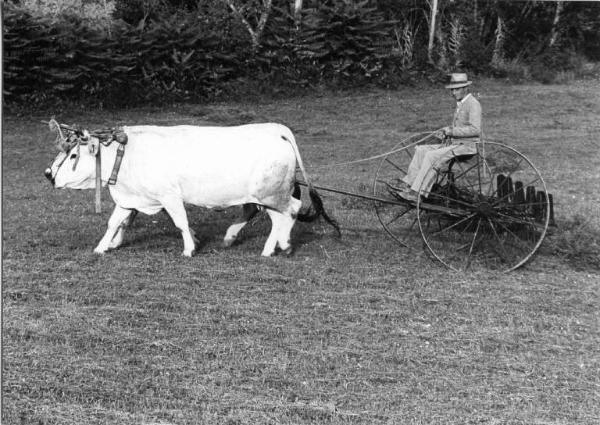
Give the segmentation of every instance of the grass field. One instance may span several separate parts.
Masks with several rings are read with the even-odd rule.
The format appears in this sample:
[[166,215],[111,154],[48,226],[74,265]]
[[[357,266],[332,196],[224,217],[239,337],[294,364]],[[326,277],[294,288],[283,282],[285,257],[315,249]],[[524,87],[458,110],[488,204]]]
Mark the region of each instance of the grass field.
[[[290,257],[260,258],[270,223],[262,215],[244,230],[242,243],[226,250],[220,240],[238,210],[212,211],[189,207],[189,219],[201,242],[195,257],[181,258],[182,238],[165,215],[139,216],[121,248],[99,257],[91,252],[103,233],[113,204],[104,190],[102,215],[94,214],[93,191],[54,191],[42,173],[55,154],[46,127],[39,122],[48,115],[3,116],[3,235],[2,424],[596,424],[600,422],[600,85],[599,81],[574,82],[565,86],[510,85],[484,80],[476,88],[483,106],[486,136],[512,145],[536,163],[556,201],[557,228],[553,228],[537,254],[523,267],[509,274],[449,272],[422,252],[407,252],[384,234],[368,202],[322,192],[326,207],[342,226],[343,237],[338,240],[328,226],[297,224],[292,235],[296,253]],[[452,100],[442,88],[426,88],[310,96],[278,101],[169,106],[118,111],[82,110],[57,113],[58,121],[98,128],[129,124],[229,124],[275,120],[293,127],[305,162],[316,183],[360,192],[371,183],[378,161],[347,166],[327,166],[385,152],[410,133],[445,126],[453,112]]]

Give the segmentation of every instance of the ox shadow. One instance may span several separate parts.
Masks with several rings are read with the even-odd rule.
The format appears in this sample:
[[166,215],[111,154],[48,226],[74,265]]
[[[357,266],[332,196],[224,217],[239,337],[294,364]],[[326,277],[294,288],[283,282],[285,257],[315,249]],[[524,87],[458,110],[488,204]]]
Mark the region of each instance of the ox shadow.
[[[258,213],[241,231],[237,240],[232,246],[225,248],[223,244],[223,238],[228,227],[241,216],[241,207],[232,207],[221,210],[210,210],[198,207],[187,206],[189,225],[194,231],[198,240],[197,249],[200,253],[206,249],[218,249],[252,251],[260,252],[269,234],[271,227],[271,221],[265,212]],[[138,214],[129,226],[123,244],[117,249],[130,249],[163,250],[167,247],[173,247],[176,242],[178,249],[181,242],[181,233],[176,227],[168,214],[164,210],[155,215]],[[312,224],[297,222],[294,227],[291,235],[293,252],[304,246],[313,244],[323,239],[332,236],[336,239],[335,233],[328,235],[326,225],[320,221]]]

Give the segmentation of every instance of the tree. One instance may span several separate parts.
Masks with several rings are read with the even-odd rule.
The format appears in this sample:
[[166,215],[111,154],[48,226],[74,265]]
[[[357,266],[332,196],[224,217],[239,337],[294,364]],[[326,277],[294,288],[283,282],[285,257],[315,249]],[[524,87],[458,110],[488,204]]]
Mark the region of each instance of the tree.
[[436,21],[438,9],[438,0],[427,0],[430,6],[429,29],[429,36],[427,52],[428,59],[429,63],[434,64],[432,53],[433,55],[433,48],[434,40],[436,32]]
[[559,36],[559,26],[562,12],[564,5],[563,1],[556,1],[556,7],[554,17],[551,30],[551,34],[549,42],[549,46],[551,47],[555,45],[557,40]]
[[294,20],[297,26],[300,24],[301,14],[303,6],[303,0],[294,0],[294,8],[293,12]]
[[[260,46],[261,38],[265,28],[268,19],[272,9],[272,0],[260,0],[260,4],[256,5],[256,2],[252,1],[237,7],[235,0],[221,0],[226,3],[236,17],[241,21],[248,31],[250,35],[253,48],[256,52]],[[257,22],[253,25],[250,21],[254,21]]]

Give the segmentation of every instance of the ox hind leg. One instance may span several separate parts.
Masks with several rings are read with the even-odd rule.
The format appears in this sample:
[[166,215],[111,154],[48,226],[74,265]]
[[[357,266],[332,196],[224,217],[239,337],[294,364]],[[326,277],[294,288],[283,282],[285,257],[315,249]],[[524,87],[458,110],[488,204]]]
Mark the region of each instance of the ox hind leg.
[[258,213],[259,209],[257,205],[249,203],[243,205],[242,218],[241,218],[230,226],[227,230],[224,239],[224,246],[229,247],[236,241],[239,233],[246,224]]
[[176,227],[181,231],[184,244],[184,250],[182,256],[191,257],[194,253],[197,241],[194,231],[189,227],[186,210],[181,199],[164,199],[161,201],[164,208],[173,221]]
[[123,208],[117,205],[114,210],[109,219],[106,233],[104,235],[94,250],[95,253],[102,254],[106,252],[107,250],[118,247],[121,243],[123,239],[124,229],[127,225],[129,221],[128,219],[132,212],[132,210]]
[[287,255],[291,254],[292,250],[291,241],[291,231],[295,223],[298,212],[301,206],[301,201],[291,196],[289,205],[285,210],[281,212],[271,209],[266,209],[272,222],[272,228],[263,250],[262,256],[272,256],[275,252],[277,245]]

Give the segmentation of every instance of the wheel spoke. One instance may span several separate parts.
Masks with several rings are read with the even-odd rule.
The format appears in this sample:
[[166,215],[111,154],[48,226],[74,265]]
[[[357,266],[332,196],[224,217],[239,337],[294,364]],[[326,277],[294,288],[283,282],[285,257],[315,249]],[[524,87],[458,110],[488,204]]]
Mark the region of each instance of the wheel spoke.
[[466,269],[470,266],[472,253],[473,253],[474,248],[477,237],[478,236],[481,223],[481,218],[479,218],[477,224],[476,229],[474,233],[467,257],[466,261],[465,268]]
[[[491,168],[486,158],[484,157],[482,157],[483,164],[487,167],[488,171],[492,176]],[[491,185],[488,188],[488,193],[486,193],[487,198],[488,197],[491,197],[493,193],[494,189],[493,188],[493,184],[489,184]]]
[[463,166],[459,161],[458,164],[461,169],[461,173],[457,175],[455,175],[455,179],[460,179],[470,171],[478,167],[478,164],[474,164],[467,169],[465,171]]
[[518,162],[514,168],[514,170],[510,172],[510,173],[506,175],[506,177],[510,177],[514,174],[515,170],[517,170],[521,171],[520,165],[525,159],[524,157],[520,157]]

